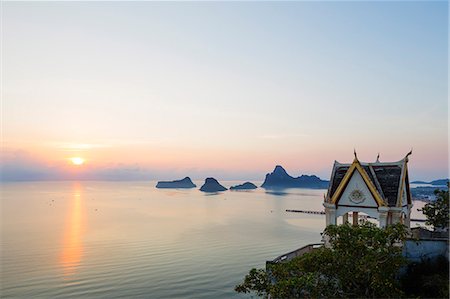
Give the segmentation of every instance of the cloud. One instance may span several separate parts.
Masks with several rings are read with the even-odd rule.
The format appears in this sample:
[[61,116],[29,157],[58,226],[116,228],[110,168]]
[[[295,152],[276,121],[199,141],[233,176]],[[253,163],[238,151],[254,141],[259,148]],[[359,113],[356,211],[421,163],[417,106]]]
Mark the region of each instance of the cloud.
[[46,165],[35,158],[25,151],[21,150],[2,149],[2,157],[0,167],[0,171],[1,181],[19,181],[42,180],[48,180],[60,176],[61,174],[59,170],[53,167]]
[[308,134],[265,134],[267,135],[263,135],[259,136],[259,138],[264,139],[287,139],[294,138],[307,137],[311,136]]

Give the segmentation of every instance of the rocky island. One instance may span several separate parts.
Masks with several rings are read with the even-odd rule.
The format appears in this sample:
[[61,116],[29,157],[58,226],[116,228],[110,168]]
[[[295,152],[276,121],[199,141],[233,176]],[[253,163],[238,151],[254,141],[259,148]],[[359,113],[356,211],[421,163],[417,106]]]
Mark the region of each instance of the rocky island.
[[277,165],[272,173],[267,173],[264,182],[261,187],[268,189],[287,188],[305,188],[320,189],[324,189],[328,188],[329,181],[323,180],[318,177],[314,175],[304,175],[295,178],[289,175],[283,167],[279,165]]
[[212,178],[206,178],[205,182],[202,187],[201,185],[200,191],[207,192],[216,192],[228,190],[228,189],[221,185],[216,179]]
[[250,182],[245,182],[245,183],[238,185],[230,187],[230,190],[249,190],[259,188],[256,185]]
[[156,188],[195,188],[196,186],[189,177],[185,177],[184,179],[171,181],[159,181],[156,186]]

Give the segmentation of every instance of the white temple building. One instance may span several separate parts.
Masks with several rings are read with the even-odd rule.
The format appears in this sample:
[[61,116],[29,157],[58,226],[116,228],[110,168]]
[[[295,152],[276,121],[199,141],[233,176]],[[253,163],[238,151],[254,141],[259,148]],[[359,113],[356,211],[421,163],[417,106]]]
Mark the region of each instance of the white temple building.
[[[371,163],[360,162],[355,154],[355,160],[350,164],[342,164],[335,161],[332,172],[328,190],[323,204],[325,208],[326,218],[326,225],[334,225],[348,222],[351,215],[353,224],[358,224],[358,220],[363,217],[369,217],[378,221],[380,227],[398,223],[402,223],[410,228],[410,219],[412,205],[407,164],[410,152],[402,160],[395,162],[380,162],[378,156],[375,162]],[[448,260],[449,250],[448,232],[429,231],[422,227],[410,229],[412,238],[406,240],[403,245],[403,255],[410,261],[419,262],[423,260],[445,256]],[[330,246],[329,239],[323,234],[322,243],[310,244],[285,254],[279,256],[273,260],[266,262],[266,267],[271,264],[285,262],[321,247],[322,246]]]
[[377,219],[381,228],[391,224],[402,223],[410,228],[410,217],[412,205],[409,182],[407,165],[410,152],[401,160],[397,162],[380,162],[378,158],[374,163],[364,163],[359,161],[355,152],[355,158],[352,164],[342,164],[335,161],[332,172],[328,191],[325,197],[324,204],[326,215],[326,225],[338,224],[338,217],[342,217],[342,223],[348,222],[349,217],[349,213],[351,213],[353,223],[357,224],[361,212],[372,218]]

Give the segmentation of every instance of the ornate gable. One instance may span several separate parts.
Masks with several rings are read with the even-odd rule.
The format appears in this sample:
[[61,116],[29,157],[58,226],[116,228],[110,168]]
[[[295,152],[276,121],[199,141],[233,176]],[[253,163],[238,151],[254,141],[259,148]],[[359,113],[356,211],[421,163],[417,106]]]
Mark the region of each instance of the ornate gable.
[[377,208],[379,205],[373,195],[363,178],[361,174],[356,169],[353,173],[350,179],[345,188],[342,192],[341,196],[336,200],[336,206],[353,206],[366,207]]
[[397,162],[381,162],[377,159],[375,163],[360,163],[356,157],[352,164],[343,164],[336,162],[334,164],[326,201],[330,203],[336,204],[339,200],[342,194],[353,175],[354,171],[358,172],[369,190],[372,196],[379,206],[401,207],[411,203],[407,165],[409,153],[405,158]]
[[326,220],[326,225],[336,225],[339,217],[342,217],[342,223],[347,223],[351,214],[353,220],[353,224],[358,224],[358,214],[363,213],[367,216],[378,220],[381,227],[397,223],[403,223],[409,227],[412,204],[409,184],[408,171],[407,166],[409,153],[401,160],[397,162],[380,162],[378,157],[374,163],[362,163],[358,160],[355,151],[355,158],[352,164],[342,164],[335,161],[333,168],[328,191],[323,204],[325,208]]
[[[345,174],[337,187],[335,192],[331,196],[330,200],[332,204],[337,204],[342,196],[346,191],[349,199],[353,199],[354,204],[359,200],[355,199],[358,197],[357,190],[359,190],[362,197],[368,197],[368,195],[376,202],[377,206],[384,206],[386,205],[383,199],[377,190],[375,184],[356,158],[355,159],[351,166],[346,170]],[[361,188],[359,189],[353,189],[347,192],[347,187],[354,188]],[[353,183],[349,185],[350,181]]]

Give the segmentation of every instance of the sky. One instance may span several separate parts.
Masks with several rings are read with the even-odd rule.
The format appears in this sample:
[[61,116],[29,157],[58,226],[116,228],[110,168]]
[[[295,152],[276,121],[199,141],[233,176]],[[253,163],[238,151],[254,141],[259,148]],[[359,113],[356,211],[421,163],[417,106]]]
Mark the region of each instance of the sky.
[[[261,179],[279,163],[292,175],[313,174],[329,180],[334,160],[351,163],[355,148],[361,161],[374,161],[379,152],[381,161],[399,161],[412,149],[409,165],[411,179],[427,180],[448,177],[448,1],[400,2],[342,2],[336,1],[262,2],[21,2],[3,1],[2,6],[2,110],[2,180],[105,179],[174,179],[187,176],[197,179],[213,176],[219,179]],[[82,157],[86,162],[78,167],[70,162],[70,157]]]

